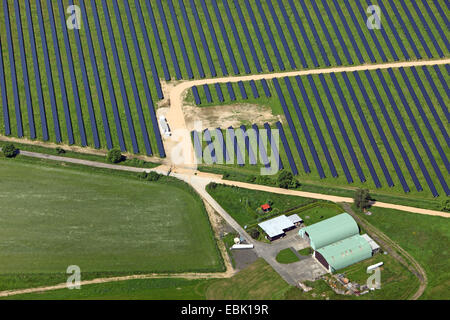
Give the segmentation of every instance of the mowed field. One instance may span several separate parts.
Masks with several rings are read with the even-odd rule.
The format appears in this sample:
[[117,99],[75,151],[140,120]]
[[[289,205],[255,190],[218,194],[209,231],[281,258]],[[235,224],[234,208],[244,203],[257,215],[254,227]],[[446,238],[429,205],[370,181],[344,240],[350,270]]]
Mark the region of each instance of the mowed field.
[[[350,73],[338,73],[267,80],[267,85],[270,95],[266,95],[261,81],[253,83],[258,95],[253,94],[251,82],[242,83],[248,95],[246,99],[241,96],[238,84],[233,84],[237,99],[231,100],[227,96],[222,103],[214,95],[212,103],[205,101],[199,107],[206,107],[215,105],[254,104],[270,108],[273,114],[281,117],[281,123],[256,123],[260,131],[267,125],[273,129],[283,128],[286,140],[280,139],[278,148],[284,168],[297,174],[301,182],[319,182],[323,185],[335,186],[366,187],[377,192],[403,195],[407,193],[423,199],[449,195],[448,179],[450,172],[448,157],[449,138],[448,133],[448,106],[450,102],[448,92],[448,65],[442,66],[392,69]],[[242,144],[239,148],[247,161],[245,167],[234,166],[232,171],[257,172],[262,165],[254,166],[249,165],[250,155]],[[220,140],[214,136],[213,145],[218,157],[222,154]],[[203,141],[204,157],[209,158],[208,142]],[[265,151],[270,156],[272,150],[268,143]],[[250,130],[251,126],[247,120],[242,123]],[[192,100],[192,93],[187,98]],[[227,146],[231,152],[232,146]],[[256,154],[262,160],[262,155]]]
[[[217,0],[144,1],[90,0],[27,1],[1,0],[0,21],[4,31],[0,34],[1,56],[0,82],[2,111],[0,126],[1,134],[100,148],[120,147],[124,151],[165,157],[165,151],[161,142],[155,111],[156,104],[163,96],[160,80],[181,80],[284,71],[333,66],[421,59],[435,59],[448,56],[449,45],[447,38],[445,6],[437,1],[430,3],[424,0],[412,3],[408,1],[379,3],[384,27],[380,30],[369,30],[366,25],[369,15],[366,11],[370,2],[341,0],[324,1],[262,0],[253,1]],[[67,29],[67,21],[74,22],[73,10],[66,11],[73,4],[80,7],[80,30]]]
[[[69,265],[78,265],[85,276],[94,273],[99,276],[103,275],[126,274],[153,272],[221,271],[223,267],[206,212],[200,199],[184,185],[178,182],[156,183],[144,182],[132,177],[124,177],[45,164],[37,165],[17,160],[9,161],[0,159],[0,200],[3,208],[0,213],[0,278],[17,276],[25,278],[33,274],[44,277],[48,274],[64,274]],[[171,201],[166,201],[169,193]]]

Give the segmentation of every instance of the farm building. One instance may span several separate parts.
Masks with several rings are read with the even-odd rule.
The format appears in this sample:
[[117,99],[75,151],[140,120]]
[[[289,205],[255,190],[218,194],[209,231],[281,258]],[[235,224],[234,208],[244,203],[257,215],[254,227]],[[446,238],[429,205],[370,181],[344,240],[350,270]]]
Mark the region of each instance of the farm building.
[[298,215],[288,216],[282,215],[275,218],[259,223],[259,227],[265,232],[267,236],[270,241],[277,239],[286,234],[284,232],[294,229],[302,220]]
[[313,255],[330,273],[340,269],[369,258],[372,256],[372,248],[366,238],[358,234],[353,236],[352,236],[323,247],[315,251]]
[[299,231],[299,235],[309,239],[311,247],[315,250],[354,235],[359,234],[359,228],[355,220],[347,213],[343,213],[307,227],[303,228]]
[[299,235],[306,239],[309,239],[311,247],[314,249],[313,257],[326,268],[330,273],[371,257],[375,253],[380,249],[379,245],[371,238],[367,234],[359,235],[359,228],[355,220],[346,212],[336,216],[304,228],[299,231]]

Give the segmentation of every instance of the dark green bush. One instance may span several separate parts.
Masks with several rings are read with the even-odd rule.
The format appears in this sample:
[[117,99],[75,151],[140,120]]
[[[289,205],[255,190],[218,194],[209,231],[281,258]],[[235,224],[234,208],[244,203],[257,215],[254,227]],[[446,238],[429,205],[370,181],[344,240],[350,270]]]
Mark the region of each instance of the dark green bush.
[[148,181],[157,181],[163,176],[153,171],[152,171],[148,173],[147,178]]
[[371,197],[368,189],[357,189],[355,193],[354,199],[354,203],[356,207],[360,210],[363,210],[369,208],[371,205]]
[[112,149],[108,152],[107,157],[107,161],[111,163],[118,163],[124,160],[124,156],[122,155],[120,150],[118,149]]
[[58,154],[64,154],[67,152],[65,150],[59,147],[58,147],[55,149]]
[[257,229],[253,228],[255,229],[251,229],[249,232],[250,236],[254,239],[257,240],[259,238],[260,234],[260,233]]
[[4,156],[8,158],[12,158],[16,156],[18,152],[18,151],[15,146],[11,143],[10,143],[3,145],[2,149]]

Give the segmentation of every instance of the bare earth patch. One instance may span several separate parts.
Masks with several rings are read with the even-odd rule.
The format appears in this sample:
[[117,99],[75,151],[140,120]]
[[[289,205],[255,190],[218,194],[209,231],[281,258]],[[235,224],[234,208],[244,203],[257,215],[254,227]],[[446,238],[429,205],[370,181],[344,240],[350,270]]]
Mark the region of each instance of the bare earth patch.
[[195,121],[201,121],[203,129],[214,129],[218,127],[222,128],[226,128],[230,126],[234,127],[238,127],[242,124],[256,124],[260,126],[267,122],[272,123],[281,120],[280,116],[274,116],[269,107],[260,106],[251,104],[238,104],[234,105],[225,105],[209,107],[199,107],[187,105],[183,106],[183,112],[185,116],[186,126],[189,131],[193,130]]

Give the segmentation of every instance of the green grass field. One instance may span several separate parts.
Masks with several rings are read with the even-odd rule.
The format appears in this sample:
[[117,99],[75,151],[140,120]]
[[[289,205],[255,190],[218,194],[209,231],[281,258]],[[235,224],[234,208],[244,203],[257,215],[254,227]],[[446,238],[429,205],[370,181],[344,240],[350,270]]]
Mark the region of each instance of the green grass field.
[[286,248],[288,249],[284,249],[279,252],[276,257],[276,261],[283,264],[288,264],[299,261],[299,258],[294,254],[290,248]]
[[[153,272],[214,271],[224,270],[204,206],[196,194],[181,182],[169,180],[162,183],[141,182],[136,178],[87,170],[67,168],[50,164],[37,166],[36,163],[1,159],[0,174],[1,201],[4,209],[0,215],[1,222],[0,270],[2,287],[11,285],[15,287],[15,278],[20,288],[22,278],[41,277],[45,280],[53,274],[63,274],[69,265],[78,265],[87,277],[116,274]],[[165,201],[168,191],[171,195],[171,202]]]
[[396,242],[416,259],[420,265],[424,268],[428,278],[428,285],[421,299],[447,299],[449,294],[450,275],[449,271],[450,255],[447,244],[450,236],[450,223],[447,218],[420,215],[393,210],[377,208],[371,208],[372,216],[362,216],[371,224],[378,228]]

